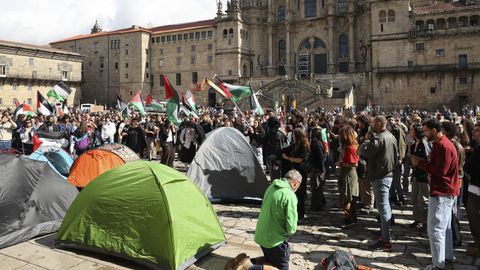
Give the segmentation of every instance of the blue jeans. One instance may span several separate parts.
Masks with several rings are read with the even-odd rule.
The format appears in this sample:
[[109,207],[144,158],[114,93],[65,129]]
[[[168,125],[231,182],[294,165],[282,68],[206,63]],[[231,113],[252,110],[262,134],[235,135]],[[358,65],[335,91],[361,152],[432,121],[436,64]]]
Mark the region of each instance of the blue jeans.
[[451,225],[452,211],[453,204],[455,197],[451,196],[441,196],[437,197],[429,197],[428,214],[428,233],[433,265],[444,270],[446,260],[453,260],[453,249]]
[[10,149],[11,149],[11,143],[12,145],[11,141],[0,141],[0,151],[6,151]]
[[386,242],[390,242],[390,225],[392,214],[392,212],[389,200],[389,192],[392,184],[393,178],[390,174],[390,176],[386,176],[382,179],[378,180],[375,180],[372,184],[373,189],[375,197],[377,209],[379,212],[380,216],[381,230],[382,240]]

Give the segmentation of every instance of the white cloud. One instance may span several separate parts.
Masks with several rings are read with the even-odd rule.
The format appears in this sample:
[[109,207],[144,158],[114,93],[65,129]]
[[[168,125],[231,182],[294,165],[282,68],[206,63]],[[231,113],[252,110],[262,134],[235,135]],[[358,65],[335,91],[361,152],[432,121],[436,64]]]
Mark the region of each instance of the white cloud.
[[95,21],[98,20],[104,30],[110,30],[128,27],[132,25],[148,26],[149,23],[155,26],[208,19],[213,19],[216,14],[216,0],[179,0],[175,1],[167,0],[20,0],[14,1],[0,0],[1,7],[0,26],[0,39],[35,44],[43,45],[53,41],[80,34],[88,34]]

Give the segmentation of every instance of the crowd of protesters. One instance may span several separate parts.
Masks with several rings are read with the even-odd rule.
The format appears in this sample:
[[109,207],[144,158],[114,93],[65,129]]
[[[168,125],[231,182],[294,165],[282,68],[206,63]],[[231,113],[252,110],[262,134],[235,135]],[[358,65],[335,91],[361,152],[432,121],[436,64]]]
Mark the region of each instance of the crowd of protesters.
[[[275,109],[269,111],[263,116],[243,113],[235,109],[226,114],[223,109],[205,108],[200,109],[198,118],[185,117],[183,122],[177,127],[163,114],[133,115],[125,119],[118,112],[87,113],[75,112],[60,117],[50,116],[26,117],[21,115],[15,120],[8,111],[3,111],[0,126],[0,152],[13,148],[20,152],[30,149],[36,133],[62,132],[69,142],[68,152],[73,155],[79,155],[86,151],[107,143],[118,143],[125,144],[144,159],[155,160],[172,167],[175,156],[187,166],[192,162],[196,152],[208,133],[220,127],[232,127],[244,134],[249,141],[260,163],[272,179],[277,179],[294,170],[299,172],[303,181],[294,189],[298,200],[297,211],[299,221],[308,218],[306,213],[322,209],[326,202],[323,189],[327,177],[338,176],[339,206],[345,217],[342,227],[346,229],[356,225],[358,215],[368,215],[376,208],[381,233],[370,249],[392,251],[390,227],[395,221],[392,211],[392,204],[399,205],[405,204],[407,199],[413,204],[412,229],[428,232],[432,257],[432,269],[444,269],[446,264],[454,259],[453,248],[462,244],[459,226],[461,205],[466,206],[467,216],[475,242],[468,247],[467,254],[473,256],[480,257],[480,128],[480,115],[478,110],[465,110],[458,114],[446,109],[432,114],[407,108],[388,114],[376,109],[356,113],[352,110],[316,111]],[[311,190],[310,209],[306,208],[308,182]]]

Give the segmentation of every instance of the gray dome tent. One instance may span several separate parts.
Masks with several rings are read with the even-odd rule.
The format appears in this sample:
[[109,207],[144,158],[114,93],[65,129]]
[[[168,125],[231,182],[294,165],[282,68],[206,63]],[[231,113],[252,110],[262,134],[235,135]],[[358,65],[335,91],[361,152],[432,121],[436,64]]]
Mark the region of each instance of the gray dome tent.
[[265,192],[269,185],[267,178],[249,143],[243,134],[235,128],[221,128],[215,130],[207,135],[207,139],[203,142],[194,159],[186,175],[195,182],[211,201],[222,200],[262,199]]
[[57,231],[67,210],[79,192],[76,188],[63,179],[47,162],[37,161],[32,160],[26,157],[6,154],[0,154],[0,248],[8,246],[22,242],[43,234],[48,234]]

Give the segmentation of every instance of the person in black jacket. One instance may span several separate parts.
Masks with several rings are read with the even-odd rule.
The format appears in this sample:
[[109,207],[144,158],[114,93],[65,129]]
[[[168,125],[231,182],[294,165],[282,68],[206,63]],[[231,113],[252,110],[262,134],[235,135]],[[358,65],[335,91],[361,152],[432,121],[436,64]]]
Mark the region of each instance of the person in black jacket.
[[326,202],[323,191],[323,187],[325,182],[324,176],[325,170],[324,161],[325,163],[325,152],[322,140],[321,128],[313,128],[311,131],[311,135],[310,156],[309,160],[310,170],[310,185],[312,190],[311,203],[311,210],[320,210],[324,206]]
[[466,163],[464,167],[464,171],[470,176],[470,183],[468,189],[467,210],[467,214],[469,222],[471,233],[474,239],[474,243],[470,244],[467,249],[467,255],[474,257],[480,257],[480,164],[480,146],[477,142],[480,142],[480,122],[477,122],[474,128],[473,133],[473,138],[477,143],[475,148],[472,154],[467,158]]
[[56,132],[61,131],[61,130],[58,124],[54,123],[56,122],[56,120],[54,116],[47,116],[46,118],[46,122],[43,124],[42,124],[38,130],[38,131],[48,133]]
[[131,120],[131,125],[128,129],[126,137],[126,146],[127,146],[133,150],[140,157],[142,157],[145,149],[146,147],[146,142],[145,133],[143,128],[139,126],[139,121],[135,118]]
[[[414,166],[412,176],[412,191],[413,211],[414,223],[410,224],[408,227],[422,230],[426,230],[427,226],[428,200],[429,194],[428,173]],[[422,127],[421,125],[416,124],[411,127],[410,134],[416,142],[411,146],[410,153],[413,155],[422,158],[426,160],[431,150],[431,146],[428,141],[424,137]]]

